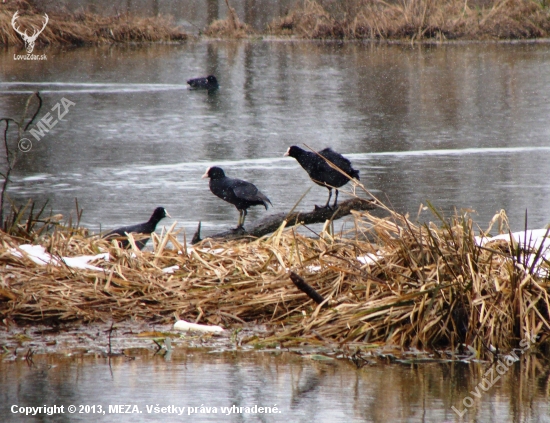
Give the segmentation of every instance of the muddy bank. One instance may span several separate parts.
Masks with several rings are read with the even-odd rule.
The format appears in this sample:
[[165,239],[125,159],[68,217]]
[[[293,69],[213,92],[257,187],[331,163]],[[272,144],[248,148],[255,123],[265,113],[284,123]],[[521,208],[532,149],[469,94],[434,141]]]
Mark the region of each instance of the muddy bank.
[[217,334],[194,332],[182,332],[174,329],[173,325],[131,321],[82,323],[78,321],[53,324],[20,324],[5,320],[0,327],[0,345],[2,349],[1,361],[26,360],[32,366],[34,356],[50,355],[75,356],[95,356],[109,358],[133,359],[137,356],[153,356],[180,355],[189,350],[209,352],[253,351],[296,354],[318,361],[328,363],[332,360],[342,360],[359,367],[375,364],[386,364],[394,362],[413,363],[463,361],[473,360],[477,357],[466,349],[454,351],[449,350],[432,352],[409,349],[378,343],[365,344],[358,348],[351,349],[334,344],[308,343],[286,347],[277,342],[265,344],[260,340],[270,332],[264,325],[240,325],[232,330]]
[[143,350],[155,354],[165,355],[166,351],[165,340],[170,337],[172,349],[184,348],[231,350],[241,346],[242,340],[263,332],[266,328],[242,328],[237,335],[230,332],[218,335],[195,333],[184,333],[173,330],[171,324],[159,324],[126,320],[115,323],[111,322],[104,322],[84,323],[79,321],[51,324],[34,324],[30,325],[18,324],[12,321],[4,321],[0,329],[0,343],[4,360],[14,360],[28,358],[36,354],[57,354],[72,355],[95,354],[106,356],[122,356],[131,357],[133,350]]

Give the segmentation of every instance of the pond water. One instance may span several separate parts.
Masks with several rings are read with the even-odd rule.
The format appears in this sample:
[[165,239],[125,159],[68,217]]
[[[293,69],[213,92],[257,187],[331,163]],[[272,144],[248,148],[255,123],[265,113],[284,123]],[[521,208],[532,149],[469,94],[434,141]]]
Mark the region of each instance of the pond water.
[[[542,372],[535,362],[514,364],[491,388],[484,391],[478,385],[489,368],[490,364],[440,363],[411,364],[407,363],[382,364],[374,360],[359,370],[347,360],[316,360],[317,356],[305,356],[281,352],[207,352],[191,349],[176,349],[168,359],[146,351],[127,351],[134,359],[118,357],[109,359],[99,355],[35,356],[32,364],[24,360],[0,363],[0,408],[3,422],[55,422],[78,421],[116,422],[181,421],[206,422],[316,422],[337,423],[360,422],[548,422],[548,371]],[[25,407],[45,406],[64,406],[63,414],[28,417],[13,412]],[[174,414],[176,408],[154,411],[153,407],[186,407],[180,417]],[[114,405],[125,405],[124,409],[136,414],[115,414]],[[77,412],[71,415],[68,410],[69,405],[77,406]],[[257,413],[253,406],[266,407],[263,413]],[[477,398],[471,393],[477,386],[480,393]],[[237,411],[234,407],[250,407]],[[464,415],[459,417],[452,407]]]
[[[209,193],[208,181],[200,178],[208,166],[221,165],[228,175],[252,181],[272,200],[274,212],[288,211],[308,188],[312,188],[298,208],[308,210],[326,201],[327,190],[313,184],[295,159],[282,157],[288,146],[305,144],[317,150],[329,146],[351,158],[368,190],[398,211],[416,217],[420,205],[429,201],[448,215],[461,208],[472,209],[475,221],[484,229],[495,213],[505,208],[514,229],[523,229],[526,209],[530,228],[544,227],[550,219],[550,186],[545,177],[550,165],[550,44],[478,44],[418,46],[277,41],[248,42],[191,42],[184,45],[166,45],[45,50],[49,60],[29,62],[14,59],[15,49],[0,52],[0,114],[19,117],[28,94],[39,89],[45,102],[38,119],[50,112],[58,115],[63,98],[73,103],[62,120],[38,140],[26,134],[33,143],[31,151],[21,154],[8,194],[19,203],[31,198],[41,203],[48,200],[55,213],[74,214],[75,197],[84,210],[83,224],[95,230],[146,221],[156,206],[164,206],[187,234],[193,233],[200,219],[206,234],[237,225],[237,209]],[[222,88],[213,94],[187,90],[186,79],[211,73],[217,74]],[[267,214],[264,209],[252,208],[247,223]],[[434,219],[430,212],[423,212],[421,219]],[[162,223],[168,226],[174,221],[166,218]]]

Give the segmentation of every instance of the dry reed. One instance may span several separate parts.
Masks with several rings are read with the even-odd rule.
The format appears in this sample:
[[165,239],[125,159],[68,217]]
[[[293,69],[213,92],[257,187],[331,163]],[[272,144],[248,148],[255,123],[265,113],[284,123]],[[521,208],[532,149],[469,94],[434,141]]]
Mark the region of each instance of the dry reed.
[[254,33],[253,29],[248,25],[240,21],[234,8],[232,8],[227,0],[225,0],[227,9],[227,17],[224,19],[215,20],[205,29],[204,33],[207,37],[216,38],[228,38],[233,39],[246,38]]
[[[201,323],[220,324],[230,328],[247,323],[268,325],[271,332],[262,339],[248,341],[289,346],[305,342],[347,345],[382,343],[403,347],[436,348],[454,348],[463,343],[473,346],[483,358],[491,346],[506,352],[528,336],[539,335],[538,347],[545,345],[550,330],[548,280],[523,260],[517,245],[504,247],[497,243],[480,247],[475,243],[473,225],[469,216],[456,216],[439,224],[415,224],[403,216],[386,209],[388,216],[380,219],[367,212],[354,212],[356,229],[345,237],[337,237],[324,230],[319,239],[307,238],[287,229],[251,242],[218,242],[208,239],[188,250],[173,231],[153,238],[153,252],[125,250],[88,234],[86,230],[61,227],[33,239],[56,257],[110,252],[111,261],[95,264],[105,269],[101,272],[51,265],[38,265],[25,256],[18,258],[9,251],[22,243],[21,239],[2,233],[0,252],[0,318],[31,321],[71,320],[104,321],[127,319],[170,322],[176,317]],[[291,283],[289,269],[300,275],[326,302],[318,305]],[[163,273],[162,268],[178,266],[174,273]],[[368,264],[362,264],[357,257],[375,258]],[[505,217],[502,213],[503,230],[507,230]]]
[[[379,0],[348,0],[335,2],[328,0],[301,0],[284,16],[276,19],[267,27],[267,33],[276,36],[291,36],[308,39],[429,40],[478,40],[546,38],[550,36],[550,9],[546,1],[522,0],[412,0],[389,1]],[[126,42],[178,41],[187,39],[188,35],[176,27],[169,17],[140,18],[122,14],[107,17],[85,12],[71,13],[50,13],[50,20],[44,31],[38,38],[37,44],[53,44],[78,45]],[[11,19],[16,10],[21,10],[24,27],[41,27],[43,18],[41,13],[23,1],[0,4],[0,45],[24,45],[11,26]],[[205,36],[215,38],[246,38],[257,34],[250,26],[240,21],[235,10],[227,2],[227,18],[213,22],[202,32]]]
[[349,0],[341,2],[334,2],[322,0],[303,0],[284,17],[274,20],[269,26],[269,32],[274,35],[292,35],[300,38],[317,39],[343,38],[352,39],[407,39],[411,40],[434,39],[438,41],[456,39],[522,39],[548,37],[550,33],[550,9],[542,3],[529,0],[497,0],[480,3],[458,0],[407,0],[386,2],[382,0]]
[[[188,36],[184,31],[175,27],[171,19],[167,17],[142,18],[124,14],[108,17],[86,12],[69,13],[51,12],[49,16],[49,22],[36,41],[37,45],[76,45],[107,44],[125,42],[165,42],[186,40]],[[24,2],[0,4],[0,45],[13,46],[23,46],[24,42],[12,27],[11,21],[14,14],[18,9],[20,13],[19,23],[22,30],[29,29],[29,33],[32,33],[32,27],[41,28],[44,20],[43,14]]]

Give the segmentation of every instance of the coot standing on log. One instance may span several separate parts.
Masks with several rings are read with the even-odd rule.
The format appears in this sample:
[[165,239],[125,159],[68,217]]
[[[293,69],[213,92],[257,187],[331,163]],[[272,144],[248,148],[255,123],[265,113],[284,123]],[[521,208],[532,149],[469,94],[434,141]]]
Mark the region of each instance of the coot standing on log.
[[[332,208],[336,208],[338,195],[338,188],[346,184],[350,178],[355,178],[359,180],[359,171],[353,169],[350,161],[340,154],[329,148],[325,148],[317,153],[305,150],[297,146],[291,146],[284,155],[295,158],[308,174],[311,179],[318,185],[326,187],[329,191],[329,196],[325,208],[329,207],[333,186],[335,189],[335,199]],[[346,175],[331,167],[326,160],[330,162],[344,172]]]
[[[104,236],[104,238],[111,239],[118,239],[124,249],[130,245],[126,234],[131,233],[149,235],[154,232],[158,223],[165,217],[171,217],[163,207],[157,207],[148,221],[143,223],[118,228],[111,231]],[[150,237],[138,240],[135,243],[139,250],[143,249]]]
[[267,211],[268,203],[272,205],[268,198],[253,184],[243,180],[230,178],[226,177],[224,171],[219,167],[214,166],[208,168],[202,178],[210,178],[209,185],[211,192],[220,198],[235,206],[239,212],[239,219],[237,229],[242,229],[243,227],[248,208],[257,205],[263,205]]
[[186,83],[190,85],[191,89],[198,89],[215,90],[219,88],[219,85],[217,79],[214,75],[210,75],[206,77],[197,78],[188,80]]

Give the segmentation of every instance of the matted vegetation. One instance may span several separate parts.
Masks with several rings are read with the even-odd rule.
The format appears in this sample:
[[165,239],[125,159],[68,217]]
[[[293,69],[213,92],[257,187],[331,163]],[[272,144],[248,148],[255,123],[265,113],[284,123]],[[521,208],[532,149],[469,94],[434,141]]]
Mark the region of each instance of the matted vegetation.
[[[48,23],[36,41],[37,45],[91,45],[127,42],[163,42],[187,40],[188,36],[185,32],[175,26],[170,17],[160,17],[143,18],[123,14],[107,17],[87,12],[50,12]],[[23,1],[0,4],[0,45],[13,46],[23,46],[24,43],[21,38],[14,30],[11,23],[14,13],[19,10],[21,31],[28,29],[30,35],[33,27],[40,29],[44,21],[43,13]]]
[[491,0],[487,1],[439,0],[409,0],[395,1],[373,0],[348,0],[337,2],[326,0],[301,0],[287,15],[276,20],[269,25],[269,32],[274,35],[292,35],[300,38],[315,39],[368,39],[413,40],[434,39],[438,41],[460,39],[478,40],[491,39],[524,39],[550,37],[550,9],[547,3],[530,0]]
[[[170,323],[177,317],[206,324],[220,324],[229,329],[240,328],[244,323],[268,325],[269,331],[265,338],[248,340],[263,345],[277,344],[287,346],[309,343],[344,345],[392,344],[400,347],[455,348],[462,343],[472,346],[484,357],[492,346],[506,352],[527,337],[538,336],[537,347],[546,346],[550,325],[546,262],[536,266],[530,265],[518,245],[487,244],[481,248],[475,240],[472,221],[466,214],[438,224],[415,224],[404,216],[386,209],[387,217],[376,217],[368,212],[355,212],[355,229],[344,237],[331,235],[329,223],[318,239],[298,235],[293,229],[281,229],[269,236],[249,242],[233,241],[222,243],[207,239],[192,248],[184,248],[182,236],[172,231],[154,238],[154,251],[123,250],[78,228],[58,227],[48,233],[34,236],[26,230],[28,222],[18,224],[25,230],[17,236],[1,233],[0,264],[0,318],[35,322],[72,320],[103,321],[130,319]],[[37,264],[26,256],[16,257],[13,252],[30,234],[31,242],[41,244],[55,257],[110,252],[110,261],[94,263],[104,271],[83,270],[50,264]],[[326,300],[319,305],[297,288],[288,277],[290,269]],[[501,229],[506,231],[506,217],[500,214]],[[171,274],[161,269],[178,266]]]

